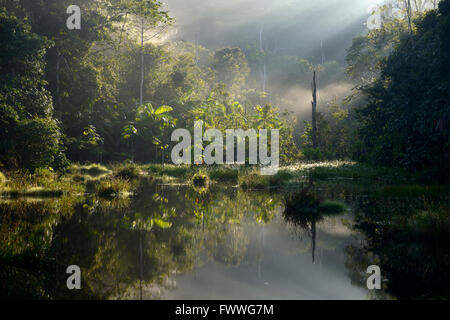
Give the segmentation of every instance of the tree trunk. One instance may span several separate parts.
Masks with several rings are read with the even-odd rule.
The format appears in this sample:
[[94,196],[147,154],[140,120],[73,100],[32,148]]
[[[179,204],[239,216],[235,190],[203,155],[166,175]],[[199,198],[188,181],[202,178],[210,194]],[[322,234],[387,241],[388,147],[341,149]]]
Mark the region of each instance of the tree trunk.
[[56,70],[56,102],[58,113],[58,118],[61,118],[61,116],[59,112],[60,108],[59,108],[61,103],[60,86],[60,71],[61,59],[61,55],[58,51],[57,53]]
[[144,19],[142,19],[141,22],[141,73],[140,92],[140,105],[143,105],[143,100],[144,80]]
[[412,15],[411,4],[410,0],[405,0],[406,12],[407,10],[408,27],[409,33],[412,34],[412,27],[411,23]]
[[312,92],[313,101],[312,102],[312,138],[313,148],[317,148],[317,128],[316,119],[317,99],[317,93],[316,76],[316,72],[314,69],[313,73]]

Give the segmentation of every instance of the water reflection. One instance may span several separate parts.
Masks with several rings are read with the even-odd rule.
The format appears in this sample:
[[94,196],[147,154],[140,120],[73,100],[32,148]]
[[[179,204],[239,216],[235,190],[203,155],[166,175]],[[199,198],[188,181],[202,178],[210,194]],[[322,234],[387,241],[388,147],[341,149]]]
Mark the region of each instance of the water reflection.
[[[314,185],[292,192],[245,192],[236,188],[214,185],[201,189],[185,186],[164,186],[151,179],[142,179],[132,198],[106,199],[91,197],[49,200],[36,202],[23,200],[1,203],[0,281],[6,284],[1,290],[2,297],[41,299],[298,299],[359,299],[397,296],[404,297],[408,286],[399,279],[399,265],[393,264],[395,256],[409,258],[413,242],[416,249],[414,264],[407,269],[401,269],[402,275],[414,276],[421,271],[421,281],[431,280],[427,288],[436,288],[435,273],[448,278],[448,250],[440,246],[422,245],[420,235],[432,221],[424,220],[423,228],[405,238],[392,228],[392,215],[396,215],[396,223],[405,221],[396,210],[408,208],[413,216],[418,213],[409,200],[398,200],[398,208],[375,193],[372,197],[356,192],[353,185],[334,184]],[[379,264],[389,281],[382,292],[369,293],[365,287],[365,268],[371,264]],[[82,290],[72,292],[66,288],[66,267],[73,264],[80,265],[82,272]],[[448,232],[435,233],[439,241],[448,240]],[[420,263],[419,256],[427,258],[426,263]],[[396,242],[390,245],[386,239],[390,237]],[[436,213],[436,219],[442,219],[445,215]],[[431,212],[443,203],[440,199]]]

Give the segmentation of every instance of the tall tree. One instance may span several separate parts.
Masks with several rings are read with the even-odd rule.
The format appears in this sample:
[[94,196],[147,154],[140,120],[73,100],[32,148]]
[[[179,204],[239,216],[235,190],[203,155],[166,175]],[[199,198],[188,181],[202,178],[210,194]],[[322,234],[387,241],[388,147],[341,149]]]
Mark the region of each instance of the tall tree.
[[25,167],[31,170],[42,167],[54,166],[58,167],[65,164],[65,159],[62,153],[62,138],[58,122],[53,117],[53,107],[50,92],[46,90],[46,83],[44,77],[45,62],[44,58],[46,50],[53,44],[45,38],[31,32],[31,27],[25,22],[0,7],[0,44],[2,49],[0,53],[0,120],[0,160],[10,167]]
[[145,0],[141,1],[137,0],[116,0],[114,11],[118,13],[122,16],[123,22],[122,30],[126,30],[131,36],[139,39],[140,49],[140,58],[141,62],[140,73],[140,95],[139,99],[140,105],[144,105],[144,94],[145,72],[144,65],[145,45],[146,43],[162,34],[173,21],[168,12],[163,10],[163,3],[156,0]]

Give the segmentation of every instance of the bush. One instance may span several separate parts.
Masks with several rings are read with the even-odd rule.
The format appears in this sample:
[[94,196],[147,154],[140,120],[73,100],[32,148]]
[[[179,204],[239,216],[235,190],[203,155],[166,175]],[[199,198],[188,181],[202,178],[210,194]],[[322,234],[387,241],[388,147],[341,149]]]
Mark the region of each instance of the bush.
[[245,174],[239,177],[239,186],[245,190],[253,189],[257,189],[259,190],[264,189],[269,187],[269,180],[267,176],[263,176],[256,172],[252,172],[248,174]]
[[274,175],[269,177],[269,184],[272,186],[280,186],[285,182],[286,182],[294,178],[294,174],[290,171],[286,170],[280,170]]
[[195,174],[192,179],[192,184],[196,187],[207,187],[209,183],[209,176],[202,172],[199,172]]
[[6,181],[6,178],[4,174],[0,171],[0,187],[4,185]]
[[84,166],[83,166],[79,168],[79,172],[82,174],[91,175],[89,176],[95,177],[103,175],[110,174],[111,172],[112,171],[103,166],[99,164],[90,164],[92,165]]
[[128,179],[130,180],[138,178],[140,175],[140,169],[138,165],[137,164],[129,163],[123,163],[125,164],[121,164],[115,165],[114,164],[113,169],[116,173],[115,174],[116,177],[124,179]]
[[58,124],[55,120],[47,118],[34,118],[20,122],[14,131],[13,136],[15,141],[14,152],[18,158],[20,163],[23,167],[28,169],[32,172],[39,168],[43,168],[54,167],[58,169],[66,167],[69,163],[63,154],[62,137]]
[[95,182],[95,191],[98,196],[106,198],[112,198],[117,197],[126,193],[129,192],[131,188],[131,184],[129,180],[119,178],[111,178],[100,180]]
[[165,166],[167,167],[163,167],[160,173],[163,175],[165,175],[178,178],[186,178],[191,171],[192,170],[188,167],[184,166]]
[[160,175],[160,176],[164,175],[177,178],[187,178],[193,174],[191,173],[195,170],[189,166],[177,165],[167,165],[153,164],[148,167],[148,172],[151,174],[156,175]]
[[38,185],[44,185],[50,181],[53,181],[55,177],[55,174],[51,168],[46,169],[44,168],[39,168],[38,170],[37,168],[32,176],[32,181]]
[[210,170],[209,175],[212,180],[214,180],[222,182],[226,181],[229,182],[237,182],[238,180],[238,175],[239,173],[237,169],[228,168],[224,167],[219,167],[221,168],[214,168]]

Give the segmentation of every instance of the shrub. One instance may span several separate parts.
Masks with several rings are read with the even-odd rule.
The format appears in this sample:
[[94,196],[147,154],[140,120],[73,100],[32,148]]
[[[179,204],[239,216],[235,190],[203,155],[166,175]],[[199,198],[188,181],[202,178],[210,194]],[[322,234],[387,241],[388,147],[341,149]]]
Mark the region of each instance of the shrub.
[[129,192],[131,188],[131,184],[129,180],[119,178],[115,177],[116,178],[111,178],[100,180],[95,182],[95,191],[98,196],[108,198],[112,198],[117,197],[126,193]]
[[222,182],[226,181],[229,182],[237,182],[238,180],[238,174],[239,174],[238,170],[230,168],[222,167],[218,167],[220,168],[215,168],[211,169],[209,173],[209,177],[213,180],[221,181]]
[[290,171],[286,170],[280,170],[274,175],[269,177],[269,184],[272,186],[280,186],[285,182],[286,182],[294,178],[294,174]]
[[6,178],[4,174],[0,171],[0,187],[5,184],[6,180]]
[[80,173],[83,174],[89,175],[93,177],[109,174],[111,173],[111,170],[110,170],[103,166],[99,164],[90,164],[92,165],[83,166],[79,168]]
[[159,172],[163,175],[165,175],[178,178],[186,178],[191,170],[189,167],[185,166],[166,166],[162,168],[163,169]]
[[137,164],[129,163],[125,163],[123,164],[115,165],[114,164],[113,169],[116,173],[115,174],[116,177],[124,179],[128,179],[130,180],[138,178],[140,175],[140,169],[138,165]]
[[207,187],[209,183],[209,176],[202,172],[199,172],[195,174],[192,179],[192,184],[196,187]]
[[245,190],[252,189],[260,189],[258,190],[264,189],[269,187],[269,180],[267,176],[263,176],[259,174],[256,172],[252,172],[248,174],[245,174],[239,177],[239,186]]
[[63,153],[62,138],[62,134],[56,120],[45,118],[34,118],[20,122],[13,134],[17,141],[15,148],[17,155],[21,162],[22,166],[28,169],[32,172],[39,168],[45,168],[49,167],[62,168],[68,165],[68,161],[65,157]]

